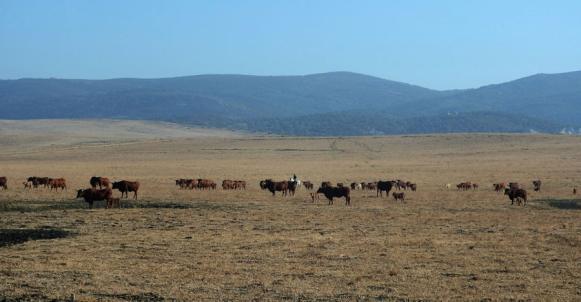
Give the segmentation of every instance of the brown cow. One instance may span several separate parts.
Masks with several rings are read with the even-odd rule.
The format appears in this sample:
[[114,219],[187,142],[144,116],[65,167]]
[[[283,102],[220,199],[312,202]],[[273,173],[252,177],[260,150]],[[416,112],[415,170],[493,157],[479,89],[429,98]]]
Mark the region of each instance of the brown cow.
[[333,205],[333,198],[337,197],[338,198],[345,197],[346,201],[346,205],[351,205],[350,190],[348,187],[321,187],[317,190],[317,194],[321,193],[325,195],[325,196],[329,201],[329,205]]
[[32,187],[32,183],[27,182],[23,182],[24,189],[31,189]]
[[135,182],[122,180],[123,181],[113,182],[112,187],[112,189],[117,189],[122,193],[121,195],[122,199],[125,194],[125,198],[128,198],[128,192],[134,192],[134,199],[137,199],[137,195],[140,185],[140,183],[136,181]]
[[235,184],[234,181],[230,180],[223,180],[222,185],[223,190],[231,190],[235,188]]
[[392,195],[395,201],[400,200],[403,202],[405,202],[405,193],[403,192],[399,193],[393,192]]
[[304,181],[303,184],[305,188],[305,189],[310,190],[312,190],[314,187],[313,183],[309,181]]
[[112,195],[112,191],[110,188],[102,189],[94,189],[90,189],[78,190],[76,198],[83,198],[85,202],[89,203],[89,208],[92,208],[93,206],[94,201],[100,201],[110,199]]
[[272,194],[274,197],[276,192],[276,191],[280,191],[285,197],[288,193],[288,189],[289,181],[284,181],[276,182],[269,179],[264,181],[267,188]]
[[412,191],[416,191],[417,189],[417,184],[413,183],[411,183],[410,182],[409,187]]
[[5,190],[9,189],[8,188],[7,183],[7,177],[3,176],[1,177],[0,178],[0,187],[4,189]]
[[67,190],[66,181],[64,178],[58,178],[56,179],[50,179],[49,182],[50,191],[52,191],[54,188],[56,192],[60,188],[62,192],[62,190]]
[[217,186],[215,182],[213,180],[207,179],[197,179],[197,188],[202,189],[215,190]]
[[105,177],[100,177],[95,176],[91,177],[89,182],[92,188],[96,188],[98,185],[100,190],[101,189],[104,187],[107,188],[110,186],[110,181],[109,179]]

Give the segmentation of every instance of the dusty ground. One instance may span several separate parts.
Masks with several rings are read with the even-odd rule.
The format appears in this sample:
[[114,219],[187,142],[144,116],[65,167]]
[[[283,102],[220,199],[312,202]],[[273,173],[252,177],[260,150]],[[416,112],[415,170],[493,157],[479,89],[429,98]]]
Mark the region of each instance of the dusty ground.
[[[28,140],[21,150],[12,145],[0,145],[0,174],[9,177],[9,191],[0,191],[0,296],[8,300],[38,300],[65,299],[74,294],[78,301],[111,300],[171,301],[226,300],[458,300],[581,300],[581,202],[570,193],[575,185],[581,188],[581,137],[483,134],[475,135],[407,136],[367,138],[324,138],[316,139],[232,136],[160,138],[144,138],[123,142],[92,142],[73,141],[52,145]],[[376,198],[373,192],[354,192],[351,208],[339,200],[333,205],[306,202],[308,193],[302,188],[295,197],[285,198],[260,191],[257,182],[264,178],[286,179],[295,172],[302,180],[344,182],[400,178],[417,182],[420,191],[409,193],[405,205],[388,198]],[[139,201],[124,201],[124,209],[86,209],[82,202],[74,199],[74,189],[88,186],[88,178],[94,174],[142,182]],[[181,177],[248,180],[249,190],[204,192],[178,190],[172,180]],[[511,206],[505,197],[490,190],[495,181],[518,181],[530,188],[531,179],[543,179],[543,191],[531,194],[531,202],[525,207]],[[69,181],[69,192],[50,193],[45,190],[25,191],[19,184],[29,175],[64,177]],[[473,192],[446,191],[443,185],[467,180],[480,183],[480,190]]]

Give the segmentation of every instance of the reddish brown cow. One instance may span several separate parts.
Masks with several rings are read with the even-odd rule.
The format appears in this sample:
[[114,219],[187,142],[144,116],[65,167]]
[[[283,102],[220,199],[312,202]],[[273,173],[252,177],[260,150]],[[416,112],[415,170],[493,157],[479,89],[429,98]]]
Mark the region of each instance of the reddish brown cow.
[[215,182],[213,180],[205,179],[198,179],[197,182],[197,188],[202,189],[215,190],[217,186]]
[[304,181],[303,184],[305,188],[305,189],[310,190],[312,190],[314,187],[313,183],[309,181]]
[[93,206],[94,201],[100,201],[110,199],[112,195],[112,191],[110,188],[102,189],[90,189],[78,190],[76,199],[77,198],[83,198],[85,202],[89,203],[89,208],[92,208]]
[[140,183],[136,181],[135,182],[122,180],[123,181],[113,182],[112,187],[112,189],[117,189],[122,193],[121,195],[122,199],[125,194],[125,198],[128,198],[128,192],[134,192],[134,199],[137,199],[137,196],[140,185]]
[[62,192],[62,190],[67,190],[66,181],[64,178],[58,178],[56,179],[50,179],[49,182],[50,191],[52,191],[54,189],[56,192],[60,188]]

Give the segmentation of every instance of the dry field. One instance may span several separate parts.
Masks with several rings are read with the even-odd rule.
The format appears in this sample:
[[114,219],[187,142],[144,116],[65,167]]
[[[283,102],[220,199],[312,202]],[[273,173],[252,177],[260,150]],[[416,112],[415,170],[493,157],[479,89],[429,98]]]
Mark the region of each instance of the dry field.
[[[0,134],[0,150],[0,175],[9,177],[9,191],[0,191],[0,300],[65,300],[74,295],[77,301],[310,300],[324,301],[383,300],[486,300],[581,301],[581,202],[571,193],[575,184],[581,190],[581,137],[530,135],[452,135],[345,138],[282,138],[219,134],[162,138],[144,135],[134,139],[110,135],[119,139],[83,142],[79,134],[75,140],[60,140],[54,144],[36,134]],[[259,190],[258,181],[265,178],[286,179],[295,172],[302,180],[344,182],[400,178],[418,183],[418,192],[408,192],[406,203],[395,202],[390,198],[377,198],[373,192],[352,192],[352,207],[346,207],[342,198],[329,207],[324,199],[313,205],[303,187],[295,197],[283,198]],[[75,189],[88,187],[88,180],[93,174],[142,182],[139,201],[124,200],[122,209],[86,209],[84,202],[74,199]],[[244,179],[249,183],[247,191],[188,191],[175,188],[174,178]],[[493,181],[519,181],[529,188],[536,177],[543,180],[542,193],[532,192],[527,207],[511,206],[506,197],[491,190]],[[67,178],[69,191],[53,193],[42,190],[25,191],[19,183],[31,175]],[[467,192],[446,190],[443,185],[467,180],[481,184],[480,190]]]

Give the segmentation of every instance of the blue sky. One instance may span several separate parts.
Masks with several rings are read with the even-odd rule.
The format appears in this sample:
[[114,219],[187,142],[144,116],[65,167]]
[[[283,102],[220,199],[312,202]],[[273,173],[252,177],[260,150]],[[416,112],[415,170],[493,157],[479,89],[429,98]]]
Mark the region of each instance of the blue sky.
[[537,73],[551,73],[581,70],[581,1],[402,1],[324,1],[320,0],[211,1],[128,1],[85,0],[55,1],[0,0],[0,79],[12,79],[26,77],[44,78],[48,77],[97,79],[123,77],[149,78],[211,73],[274,75],[304,74],[342,70],[358,72],[437,89],[465,88],[506,81]]

